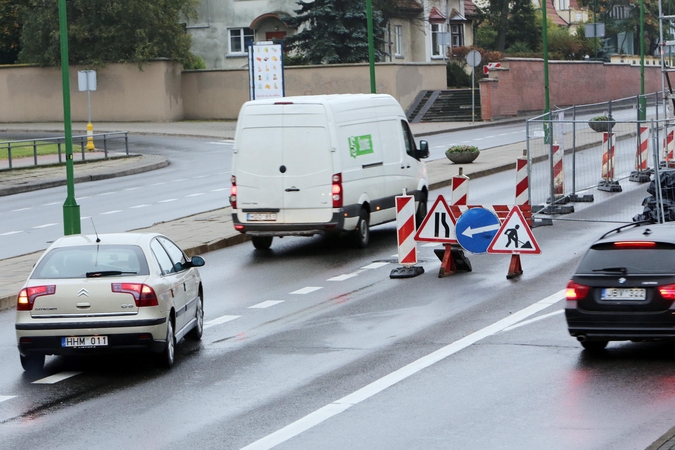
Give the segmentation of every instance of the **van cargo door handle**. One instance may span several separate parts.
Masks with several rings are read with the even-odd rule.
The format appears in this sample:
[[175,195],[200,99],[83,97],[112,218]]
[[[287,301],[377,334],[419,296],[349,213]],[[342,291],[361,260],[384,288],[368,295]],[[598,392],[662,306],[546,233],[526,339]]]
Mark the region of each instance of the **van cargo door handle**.
[[287,192],[298,192],[301,190],[298,188],[292,187],[294,188],[288,188],[284,190]]

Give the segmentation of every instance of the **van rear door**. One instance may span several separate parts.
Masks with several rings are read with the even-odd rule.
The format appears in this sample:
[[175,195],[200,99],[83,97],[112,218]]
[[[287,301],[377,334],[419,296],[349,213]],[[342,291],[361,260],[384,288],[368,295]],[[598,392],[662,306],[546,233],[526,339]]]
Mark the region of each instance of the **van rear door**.
[[[264,212],[277,212],[276,223],[313,223],[330,221],[332,217],[332,199],[331,195],[333,168],[330,140],[324,107],[320,105],[285,104],[251,106],[245,115],[237,150],[237,165],[238,207],[245,213],[249,210]],[[246,214],[238,220],[249,221]]]

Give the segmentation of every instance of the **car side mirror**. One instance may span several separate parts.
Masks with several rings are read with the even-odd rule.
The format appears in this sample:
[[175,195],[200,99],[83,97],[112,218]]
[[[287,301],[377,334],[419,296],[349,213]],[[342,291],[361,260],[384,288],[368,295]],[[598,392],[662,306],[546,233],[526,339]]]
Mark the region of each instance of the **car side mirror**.
[[200,267],[205,265],[205,260],[200,256],[193,256],[190,262],[192,267]]
[[424,140],[423,140],[421,141],[420,142],[419,149],[416,153],[418,158],[428,158],[429,154],[428,142]]

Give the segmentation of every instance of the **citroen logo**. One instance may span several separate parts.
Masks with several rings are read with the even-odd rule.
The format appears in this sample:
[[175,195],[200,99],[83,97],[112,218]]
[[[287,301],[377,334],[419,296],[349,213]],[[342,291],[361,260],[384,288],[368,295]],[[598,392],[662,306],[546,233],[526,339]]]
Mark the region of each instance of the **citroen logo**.
[[81,288],[77,295],[77,297],[79,297],[84,296],[89,297],[89,293],[85,288]]
[[626,282],[626,278],[621,277],[621,278],[618,279],[618,281],[620,284],[624,284]]

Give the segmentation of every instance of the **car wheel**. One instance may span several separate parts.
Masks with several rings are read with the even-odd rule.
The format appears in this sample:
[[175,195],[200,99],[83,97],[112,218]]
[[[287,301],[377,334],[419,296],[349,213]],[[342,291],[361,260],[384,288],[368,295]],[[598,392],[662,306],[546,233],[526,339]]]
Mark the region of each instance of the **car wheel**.
[[186,335],[186,338],[190,340],[196,341],[200,341],[203,333],[204,319],[203,302],[202,293],[200,292],[197,303],[196,312],[195,319],[196,317],[196,324],[194,328]]
[[24,370],[28,372],[36,372],[42,370],[44,365],[45,359],[45,354],[30,354],[25,356],[20,355],[21,364]]
[[415,220],[416,218],[416,228],[419,229],[427,214],[427,193],[423,192],[420,199],[417,210]]
[[255,248],[255,249],[262,250],[266,250],[270,248],[273,240],[273,236],[253,236],[252,238],[252,242]]
[[359,248],[366,248],[369,243],[370,234],[369,225],[369,216],[367,210],[361,209],[357,226],[353,233],[354,241],[355,245]]
[[585,350],[594,351],[601,351],[605,349],[608,344],[608,341],[585,341],[580,343]]
[[167,320],[167,324],[166,345],[159,358],[160,365],[167,369],[172,367],[174,363],[175,357],[175,344],[176,344],[174,335],[173,324],[170,317]]

